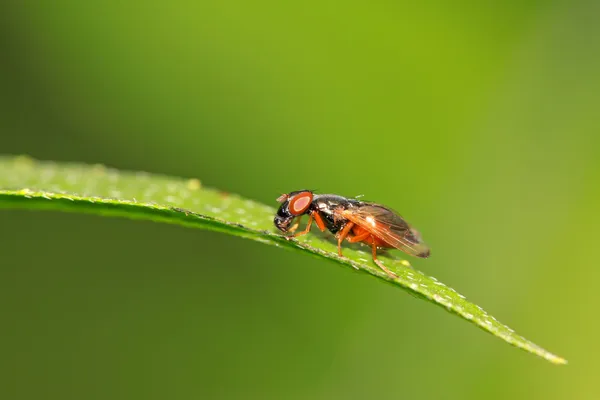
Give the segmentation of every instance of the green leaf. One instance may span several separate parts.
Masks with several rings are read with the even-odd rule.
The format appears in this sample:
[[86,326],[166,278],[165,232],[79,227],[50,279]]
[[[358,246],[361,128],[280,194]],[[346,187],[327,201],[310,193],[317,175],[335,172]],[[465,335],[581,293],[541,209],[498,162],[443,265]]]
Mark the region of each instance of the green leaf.
[[183,179],[138,172],[122,172],[99,165],[89,165],[46,162],[39,162],[23,156],[13,157],[0,157],[0,208],[61,210],[157,221],[224,232],[280,247],[296,249],[306,253],[331,260],[340,265],[347,266],[389,282],[419,297],[438,305],[517,347],[539,356],[555,364],[567,364],[566,360],[551,353],[522,337],[448,286],[412,268],[406,260],[397,260],[382,254],[381,261],[399,276],[393,280],[372,262],[370,252],[362,249],[358,246],[348,246],[344,251],[345,258],[337,257],[336,244],[317,234],[305,235],[299,240],[286,240],[273,227],[274,208],[228,193],[202,187],[199,179]]

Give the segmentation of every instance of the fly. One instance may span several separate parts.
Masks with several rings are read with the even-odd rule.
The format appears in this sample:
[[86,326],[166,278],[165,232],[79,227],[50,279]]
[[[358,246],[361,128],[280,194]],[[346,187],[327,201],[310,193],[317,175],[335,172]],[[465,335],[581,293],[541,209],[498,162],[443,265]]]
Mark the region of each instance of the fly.
[[[410,255],[426,259],[430,254],[430,250],[422,240],[419,232],[410,226],[398,213],[387,207],[376,203],[363,201],[330,194],[315,194],[309,190],[301,190],[282,195],[276,200],[281,203],[274,220],[275,226],[284,233],[292,233],[292,237],[297,237],[309,233],[313,221],[321,231],[328,230],[336,236],[338,244],[338,255],[343,258],[342,243],[345,239],[351,243],[363,243],[369,245],[372,250],[372,258],[376,265],[393,278],[397,278],[396,274],[389,270],[377,257],[377,248],[394,248],[399,249]],[[303,231],[294,233],[298,227],[298,222],[303,215],[309,215],[308,223]]]

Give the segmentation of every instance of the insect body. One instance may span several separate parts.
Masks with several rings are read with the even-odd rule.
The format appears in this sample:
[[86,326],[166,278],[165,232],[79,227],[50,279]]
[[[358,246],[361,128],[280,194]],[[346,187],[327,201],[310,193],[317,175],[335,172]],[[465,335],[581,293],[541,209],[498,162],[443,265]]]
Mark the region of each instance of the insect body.
[[275,226],[283,232],[292,233],[297,229],[298,223],[292,224],[293,221],[298,220],[304,215],[309,214],[309,219],[306,227],[302,232],[295,233],[292,237],[300,236],[308,233],[314,220],[321,231],[328,230],[336,235],[338,243],[338,254],[342,256],[341,245],[344,239],[352,243],[361,242],[371,246],[373,261],[392,278],[398,277],[380,262],[377,258],[377,248],[396,248],[414,256],[425,258],[430,255],[430,250],[423,242],[419,233],[408,224],[403,218],[390,208],[374,203],[345,198],[341,196],[328,194],[315,194],[309,190],[301,190],[282,195],[277,199],[281,204],[279,209],[274,219]]

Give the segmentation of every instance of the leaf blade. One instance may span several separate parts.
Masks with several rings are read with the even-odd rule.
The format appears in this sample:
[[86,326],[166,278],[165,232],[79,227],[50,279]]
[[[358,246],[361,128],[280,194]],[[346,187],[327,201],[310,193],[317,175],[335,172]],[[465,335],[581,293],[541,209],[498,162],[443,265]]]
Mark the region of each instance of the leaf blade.
[[275,210],[271,207],[234,195],[203,187],[198,179],[183,179],[137,172],[123,172],[97,165],[93,166],[70,163],[38,162],[23,156],[17,157],[0,157],[0,208],[45,209],[96,214],[150,220],[224,232],[277,246],[299,250],[349,266],[397,285],[412,294],[425,299],[463,318],[512,345],[539,356],[555,364],[566,364],[567,360],[551,353],[521,336],[451,288],[433,278],[411,268],[406,261],[394,259],[384,255],[380,258],[398,275],[398,279],[392,279],[371,262],[369,253],[354,245],[344,250],[345,258],[338,258],[335,244],[317,235],[307,235],[299,240],[288,241],[274,230],[272,221]]

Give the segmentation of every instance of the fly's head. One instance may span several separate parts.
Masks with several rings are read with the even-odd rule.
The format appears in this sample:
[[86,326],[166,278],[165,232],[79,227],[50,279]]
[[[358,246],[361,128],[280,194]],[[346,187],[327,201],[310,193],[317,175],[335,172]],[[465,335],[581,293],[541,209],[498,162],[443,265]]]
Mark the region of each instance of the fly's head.
[[313,199],[313,192],[309,190],[300,190],[281,195],[277,200],[281,204],[274,219],[274,224],[280,231],[284,232],[288,231],[292,222],[295,218],[308,213]]

